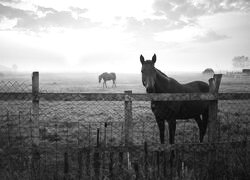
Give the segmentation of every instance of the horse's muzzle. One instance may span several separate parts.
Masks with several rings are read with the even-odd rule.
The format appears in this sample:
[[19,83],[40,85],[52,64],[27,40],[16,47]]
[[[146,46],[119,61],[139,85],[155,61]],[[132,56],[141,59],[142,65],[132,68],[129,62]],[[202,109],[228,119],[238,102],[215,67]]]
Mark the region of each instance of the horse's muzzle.
[[148,87],[147,89],[146,87],[146,92],[149,93],[154,93],[154,88]]

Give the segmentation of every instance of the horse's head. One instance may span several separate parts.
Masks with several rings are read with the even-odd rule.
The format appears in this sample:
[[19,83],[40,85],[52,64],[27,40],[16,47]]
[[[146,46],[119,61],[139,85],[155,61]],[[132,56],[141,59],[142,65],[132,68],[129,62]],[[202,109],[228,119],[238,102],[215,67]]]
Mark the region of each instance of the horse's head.
[[154,54],[152,58],[152,60],[147,60],[145,61],[143,56],[141,54],[140,59],[142,66],[141,70],[142,76],[142,82],[144,86],[146,89],[147,93],[154,93],[155,91],[156,72],[154,65],[156,61],[156,55]]

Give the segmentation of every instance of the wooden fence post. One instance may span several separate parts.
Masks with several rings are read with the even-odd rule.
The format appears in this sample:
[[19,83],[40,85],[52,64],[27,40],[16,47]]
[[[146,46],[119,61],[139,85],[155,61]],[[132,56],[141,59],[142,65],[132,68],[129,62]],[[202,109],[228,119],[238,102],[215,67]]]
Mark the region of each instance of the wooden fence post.
[[[94,162],[93,166],[94,164],[95,179],[100,179],[100,164],[101,166],[100,153],[98,152],[94,152]],[[96,148],[97,150],[100,146],[100,130],[101,129],[97,128],[97,141]]]
[[[132,101],[130,96],[132,93],[132,91],[125,91],[125,104],[124,108],[125,115],[124,113],[125,119],[125,146],[131,145],[132,143],[132,131],[133,133],[132,126]],[[126,160],[126,165],[128,169],[131,169],[130,155],[128,151],[127,153]]]
[[[208,142],[210,143],[217,142],[218,138],[218,124],[219,124],[217,119],[218,105],[218,100],[213,100],[215,101],[210,101],[209,106],[209,111],[208,128]],[[220,84],[222,76],[222,74],[214,74],[214,77],[209,79],[209,92],[212,93],[217,94],[219,89]]]
[[39,72],[33,72],[32,75],[32,105],[33,123],[32,121],[33,127],[33,133],[35,133],[31,136],[34,136],[33,143],[35,143],[37,145],[39,142]]
[[31,157],[31,176],[36,179],[39,177],[40,171],[39,167],[40,161],[39,143],[39,72],[33,72],[32,75],[32,112],[30,115],[31,125],[30,123],[31,131],[31,141],[32,143],[31,148],[32,152]]
[[[219,124],[217,117],[218,109],[218,100],[214,100],[209,102],[209,110],[208,129],[208,141],[210,144],[218,142],[219,138],[218,136]],[[208,170],[208,174],[209,178],[207,179],[215,179],[216,175],[216,144],[213,144],[212,149],[209,151],[208,156],[208,163],[209,165]],[[214,77],[210,79],[209,80],[209,92],[215,94],[219,93],[218,92],[222,76],[222,74],[214,74]]]
[[124,113],[125,117],[125,145],[128,145],[132,143],[132,101],[129,95],[133,94],[132,93],[132,91],[126,91],[124,92],[125,94],[125,115]]

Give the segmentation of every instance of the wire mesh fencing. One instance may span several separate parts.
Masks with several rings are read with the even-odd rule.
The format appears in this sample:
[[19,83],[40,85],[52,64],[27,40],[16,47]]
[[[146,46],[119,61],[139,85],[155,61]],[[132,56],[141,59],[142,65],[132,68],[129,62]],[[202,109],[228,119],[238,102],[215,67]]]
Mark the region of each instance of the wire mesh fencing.
[[0,83],[0,92],[31,92],[32,86],[31,82],[27,81],[21,81],[5,80],[1,80]]
[[[184,94],[171,97],[167,95],[164,101],[157,97],[158,101],[169,102],[172,107],[178,108],[182,98],[188,103],[194,97],[196,102],[204,102],[209,103],[218,100],[216,115],[217,123],[215,134],[216,141],[210,142],[210,135],[207,129],[203,143],[200,143],[200,131],[196,120],[185,118],[176,122],[175,145],[169,145],[169,124],[165,120],[165,145],[160,145],[160,134],[156,119],[152,111],[150,98],[146,95],[139,96],[127,93],[121,94],[79,93],[50,93],[42,87],[36,93],[30,82],[5,82],[0,87],[0,179],[167,179],[250,179],[249,133],[250,101],[247,93],[235,94],[219,94],[213,99],[207,100],[210,96],[203,95],[206,101],[198,95],[191,96]],[[183,114],[188,113],[190,109],[184,109],[178,112]]]
[[[159,130],[150,106],[150,102],[144,101],[132,101],[132,145],[126,147],[124,139],[125,134],[124,109],[124,101],[119,101],[39,101],[39,123],[33,122],[36,118],[32,108],[32,101],[1,101],[1,151],[1,179],[15,178],[24,179],[89,179],[94,178],[105,179],[158,179],[169,177],[183,179],[208,179],[211,175],[211,171],[214,176],[226,179],[235,178],[249,178],[249,104],[249,100],[220,100],[218,105],[219,139],[215,144],[207,143],[207,134],[203,143],[199,143],[199,129],[194,119],[178,120],[176,130],[176,144],[172,146],[159,146]],[[212,152],[216,156],[215,169],[211,169],[209,160]],[[168,126],[166,122],[166,139],[168,139]],[[174,152],[174,159],[170,158]]]

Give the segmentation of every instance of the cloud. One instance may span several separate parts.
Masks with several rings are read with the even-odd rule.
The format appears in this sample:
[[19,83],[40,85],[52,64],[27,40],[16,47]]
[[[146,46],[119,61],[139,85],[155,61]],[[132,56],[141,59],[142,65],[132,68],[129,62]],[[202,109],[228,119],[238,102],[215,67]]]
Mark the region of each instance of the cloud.
[[173,28],[182,28],[186,26],[194,25],[198,24],[197,19],[202,16],[209,15],[214,15],[212,14],[231,12],[233,11],[242,12],[250,11],[250,1],[248,0],[224,0],[222,1],[212,0],[167,0],[169,1],[164,0],[156,0],[153,4],[154,14],[157,16],[161,17],[165,17],[168,22],[169,25],[166,30]]
[[[126,20],[126,31],[131,32],[140,37],[145,35],[149,36],[154,37],[156,33],[168,31],[173,30],[182,29],[185,27],[200,27],[199,22],[199,18],[204,16],[208,16],[220,13],[225,13],[234,11],[241,12],[246,12],[250,11],[250,0],[224,0],[220,1],[214,0],[155,0],[152,6],[155,15],[150,18],[141,19],[139,20],[134,17],[128,17]],[[203,36],[195,37],[198,39],[205,42],[215,40],[219,40],[223,39],[228,38],[227,36],[219,35],[212,31]]]
[[70,10],[77,13],[78,14],[82,14],[87,12],[89,10],[85,8],[84,9],[76,7],[70,7]]
[[[58,11],[52,8],[50,8],[38,6],[36,11],[23,10],[0,4],[0,20],[4,18],[13,19],[17,19],[17,23],[16,24],[13,28],[33,31],[38,31],[45,30],[49,28],[88,28],[97,26],[101,23],[95,22],[93,22],[88,18],[81,16],[84,12],[87,12],[87,9],[73,8],[71,6],[70,10],[64,11]],[[77,17],[73,16],[72,11],[77,12],[78,16]],[[39,11],[42,15],[38,16]]]
[[37,6],[37,11],[40,11],[44,13],[55,13],[58,11],[54,10],[56,9],[50,8],[39,6]]
[[209,42],[222,40],[230,38],[230,37],[226,35],[222,35],[215,32],[211,30],[202,35],[198,35],[194,37],[194,39],[196,42],[200,42],[205,43]]
[[137,19],[133,17],[129,17],[127,18],[126,27],[126,31],[133,32],[137,34],[139,36],[146,35],[144,34],[151,36],[149,35],[153,35],[153,33],[161,32],[163,31],[176,29],[181,28],[187,25],[187,23],[183,21],[181,21],[174,23],[173,22],[166,19],[151,19],[149,18],[141,20],[137,20]]
[[22,1],[20,0],[0,0],[0,2],[4,2],[5,4],[5,2],[10,3],[18,3]]
[[203,15],[211,15],[216,13],[220,13],[232,11],[249,11],[250,9],[250,4],[249,0],[226,0],[222,1],[210,0],[198,0],[194,1],[186,0],[167,0],[169,1],[161,0],[155,0],[153,6],[156,15],[161,15],[165,16],[169,19],[171,20],[178,21],[182,18],[196,18]]
[[5,17],[11,19],[17,18],[21,18],[23,19],[28,18],[33,16],[31,11],[26,11],[19,9],[14,8],[9,6],[5,6],[1,4],[0,5],[0,19],[4,18]]
[[93,27],[98,25],[100,23],[97,23],[91,22],[91,20],[87,18],[82,17],[74,18],[71,13],[70,11],[54,11],[56,12],[51,12],[47,13],[44,17],[36,18],[28,17],[30,18],[21,19],[18,21],[16,27],[19,28],[23,28],[33,30],[38,30],[44,28],[58,27],[61,28],[88,28]]

